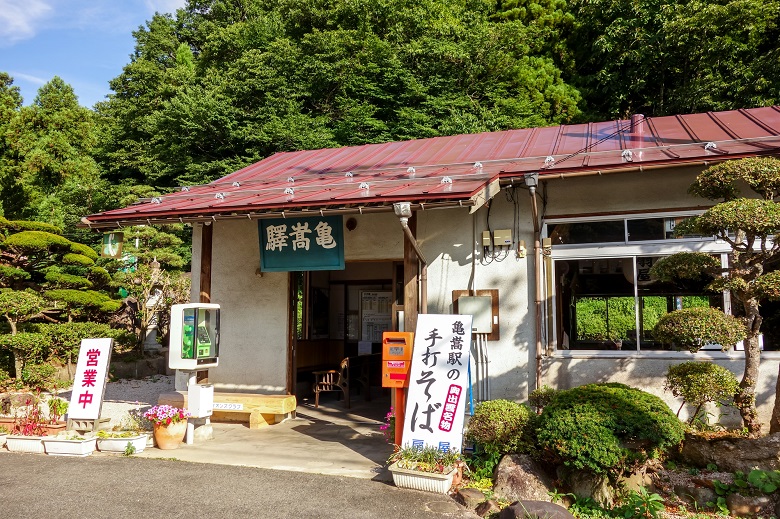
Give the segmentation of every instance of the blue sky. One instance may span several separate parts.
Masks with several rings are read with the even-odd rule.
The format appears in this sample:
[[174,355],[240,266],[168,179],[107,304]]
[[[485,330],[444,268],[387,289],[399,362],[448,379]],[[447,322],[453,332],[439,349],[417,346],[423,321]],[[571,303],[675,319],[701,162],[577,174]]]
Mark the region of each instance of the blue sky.
[[0,71],[10,74],[21,91],[25,105],[31,105],[39,88],[57,75],[72,86],[82,105],[89,107],[102,100],[110,91],[108,82],[121,73],[122,67],[128,63],[134,48],[133,31],[150,19],[155,12],[172,12],[185,5],[185,0],[0,0]]

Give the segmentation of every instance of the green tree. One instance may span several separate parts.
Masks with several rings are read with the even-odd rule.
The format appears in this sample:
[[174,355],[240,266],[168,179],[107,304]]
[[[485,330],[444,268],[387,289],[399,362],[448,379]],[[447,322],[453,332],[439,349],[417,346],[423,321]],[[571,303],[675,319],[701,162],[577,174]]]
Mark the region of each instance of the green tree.
[[[745,426],[752,435],[760,434],[761,427],[756,408],[755,395],[760,359],[759,337],[762,321],[760,301],[780,298],[780,271],[770,271],[766,268],[780,256],[780,241],[774,240],[774,235],[780,232],[780,204],[775,201],[780,192],[780,160],[766,157],[723,162],[707,169],[700,174],[688,190],[693,194],[720,202],[699,216],[690,219],[677,227],[677,232],[717,236],[731,246],[729,265],[721,269],[720,262],[703,253],[681,253],[657,261],[650,274],[664,281],[700,277],[703,273],[713,278],[707,287],[714,292],[730,291],[734,302],[741,306],[741,327],[726,318],[719,319],[711,312],[722,312],[715,310],[703,312],[698,309],[678,310],[659,320],[653,332],[656,339],[696,349],[709,342],[717,342],[727,348],[744,337],[745,363],[743,376],[734,402],[740,411]],[[743,198],[739,188],[745,184],[760,198]],[[775,404],[776,412],[780,403],[779,397]]]
[[566,40],[575,65],[565,68],[568,79],[582,91],[590,118],[626,117],[631,114],[662,115],[772,105],[780,100],[780,73],[777,66],[780,57],[778,20],[780,16],[780,2],[776,0],[717,0],[713,1],[653,0],[570,0],[570,8],[575,20]]
[[520,15],[498,16],[494,3],[477,0],[402,0],[281,1],[270,3],[191,0],[175,17],[157,16],[136,33],[136,50],[122,74],[112,82],[113,95],[97,107],[107,137],[101,145],[101,160],[112,179],[131,178],[158,186],[207,182],[278,151],[316,148],[554,124],[567,121],[577,113],[578,92],[564,82],[554,59],[557,38],[550,25],[566,18],[559,2],[540,2]]
[[80,106],[73,89],[58,77],[54,77],[51,81],[41,87],[32,105],[15,110],[5,126],[5,141],[7,149],[2,165],[3,181],[1,185],[6,216],[15,219],[26,218],[47,222],[64,229],[73,227],[83,214],[104,208],[103,198],[108,188],[92,155],[96,144],[94,117],[91,111]]

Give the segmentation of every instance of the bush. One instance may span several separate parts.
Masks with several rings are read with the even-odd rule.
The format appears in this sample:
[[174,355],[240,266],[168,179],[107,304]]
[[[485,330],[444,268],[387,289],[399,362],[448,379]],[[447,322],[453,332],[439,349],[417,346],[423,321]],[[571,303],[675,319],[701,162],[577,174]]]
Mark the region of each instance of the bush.
[[559,391],[549,386],[545,385],[542,387],[536,389],[529,394],[529,405],[534,408],[540,411],[551,402],[554,396]]
[[659,397],[621,384],[609,383],[605,384],[592,384],[558,392],[544,409],[539,419],[536,432],[539,444],[554,461],[576,469],[585,469],[595,473],[615,477],[650,459],[658,457],[662,451],[678,445],[683,439],[683,425],[665,403]]
[[56,381],[57,369],[53,366],[49,364],[29,364],[24,367],[22,371],[21,378],[25,385],[29,387],[38,388],[45,390],[51,390],[55,385]]
[[709,343],[721,345],[724,351],[745,338],[746,332],[744,324],[737,318],[727,314],[715,308],[705,307],[696,307],[671,312],[661,317],[652,332],[654,339],[665,344],[672,344],[679,348],[687,348],[690,352],[695,352],[704,345]]
[[669,367],[666,377],[665,389],[672,392],[675,397],[682,397],[685,403],[696,405],[696,410],[690,418],[689,423],[693,423],[703,405],[708,402],[722,402],[732,400],[738,389],[739,384],[735,376],[727,369],[710,362],[698,362],[692,361]]
[[504,454],[510,453],[527,452],[530,448],[526,430],[532,418],[532,412],[527,406],[506,400],[499,399],[482,402],[477,405],[467,427],[466,437],[475,443],[486,452]]

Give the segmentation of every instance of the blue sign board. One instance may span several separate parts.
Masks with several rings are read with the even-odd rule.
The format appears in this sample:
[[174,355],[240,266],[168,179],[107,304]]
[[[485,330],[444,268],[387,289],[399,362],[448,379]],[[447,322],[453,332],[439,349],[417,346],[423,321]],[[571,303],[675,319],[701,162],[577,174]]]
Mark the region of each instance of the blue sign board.
[[261,260],[261,270],[266,272],[332,270],[345,270],[342,216],[294,217],[258,220],[258,224]]

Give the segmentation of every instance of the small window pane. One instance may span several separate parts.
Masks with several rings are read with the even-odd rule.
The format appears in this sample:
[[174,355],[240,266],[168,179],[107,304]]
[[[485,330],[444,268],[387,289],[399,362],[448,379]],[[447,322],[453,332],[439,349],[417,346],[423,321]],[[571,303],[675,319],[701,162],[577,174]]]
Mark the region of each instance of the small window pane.
[[625,229],[623,220],[618,220],[614,221],[582,222],[556,224],[550,224],[548,230],[553,245],[566,244],[600,243],[613,242],[625,243]]
[[636,219],[627,221],[628,235],[628,241],[636,241],[665,240],[666,236],[664,224],[665,220],[662,218],[648,218],[646,219]]

